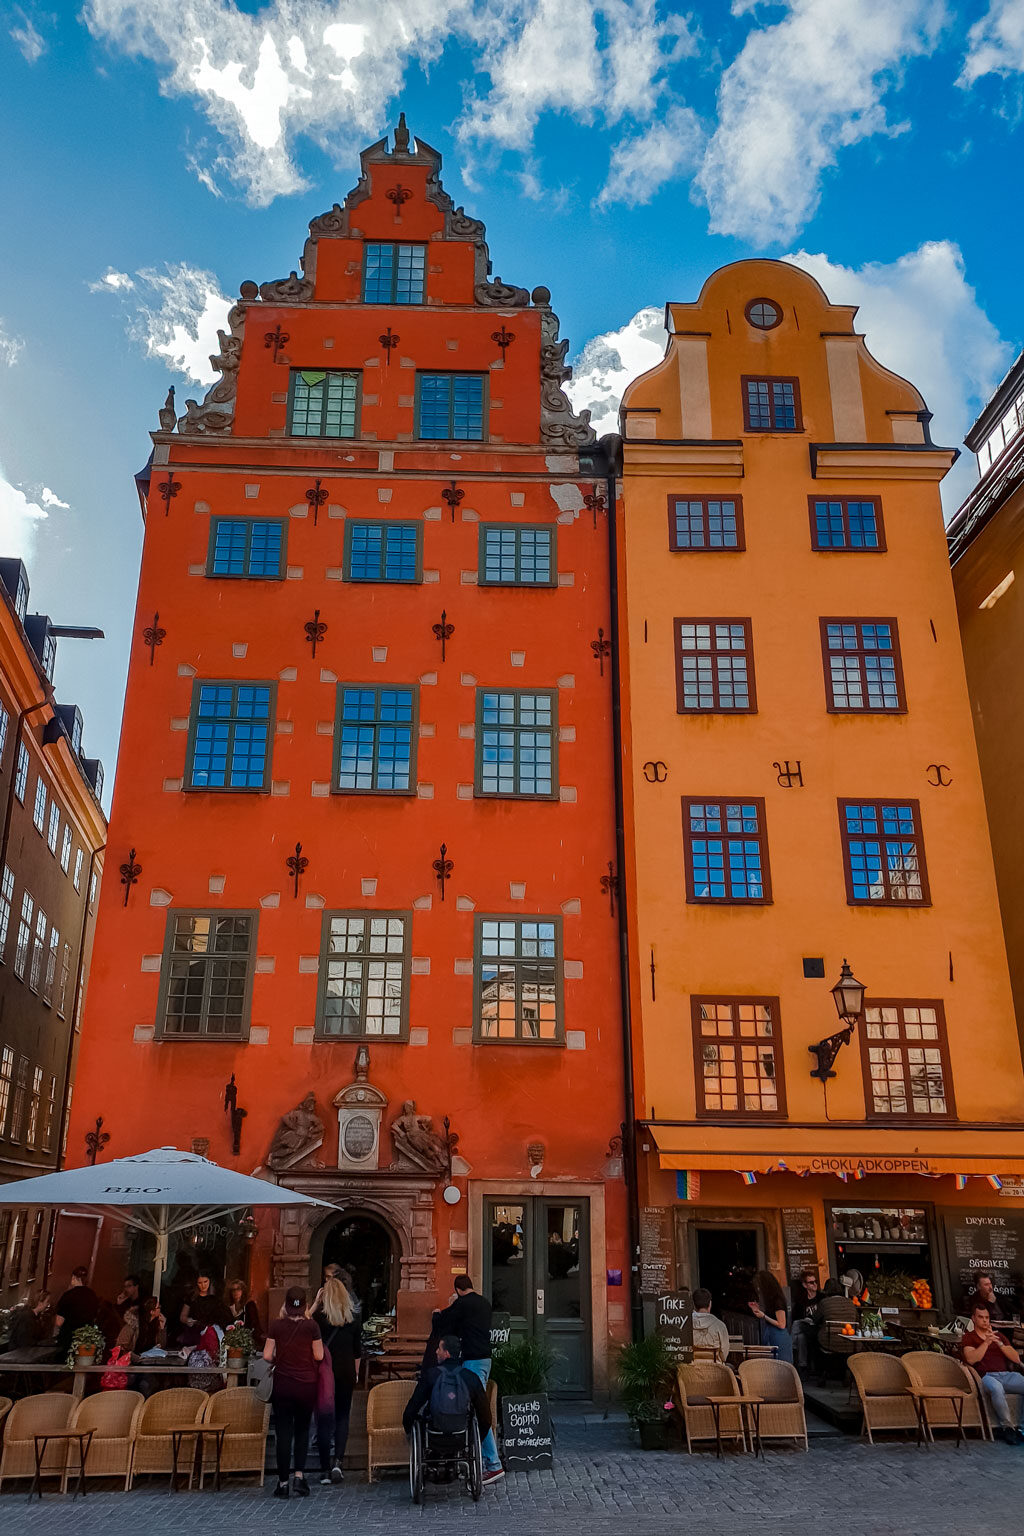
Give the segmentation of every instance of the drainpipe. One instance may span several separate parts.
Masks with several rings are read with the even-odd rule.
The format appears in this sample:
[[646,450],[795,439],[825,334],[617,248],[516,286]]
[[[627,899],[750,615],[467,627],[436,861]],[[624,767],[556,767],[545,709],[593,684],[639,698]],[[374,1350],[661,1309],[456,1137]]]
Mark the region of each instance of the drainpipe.
[[72,997],[72,1011],[65,1062],[61,1112],[57,1145],[57,1171],[62,1171],[65,1162],[64,1147],[65,1132],[69,1116],[71,1092],[70,1080],[76,1033],[77,1011],[82,978],[85,964],[86,936],[89,917],[89,898],[96,859],[105,848],[105,844],[91,852],[88,870],[83,887],[83,910],[74,987]]
[[643,1317],[639,1291],[639,1202],[636,1159],[635,1087],[633,1065],[628,927],[626,913],[626,858],[619,632],[619,604],[617,558],[617,467],[621,454],[621,438],[614,434],[602,439],[606,455],[606,487],[610,592],[611,665],[616,858],[618,889],[619,961],[624,1079],[624,1118],[622,1139],[628,1227],[628,1279],[632,1338],[639,1339],[643,1332]]

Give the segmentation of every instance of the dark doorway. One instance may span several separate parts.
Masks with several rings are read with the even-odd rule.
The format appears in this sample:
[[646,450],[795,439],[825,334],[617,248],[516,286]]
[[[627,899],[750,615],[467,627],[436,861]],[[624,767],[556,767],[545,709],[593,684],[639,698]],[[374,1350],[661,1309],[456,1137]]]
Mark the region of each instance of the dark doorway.
[[[352,1272],[356,1294],[362,1305],[364,1320],[376,1314],[390,1313],[394,1309],[397,1284],[397,1270],[393,1235],[383,1222],[369,1215],[352,1215],[340,1220],[328,1233],[324,1242],[322,1261],[324,1266],[332,1262],[344,1265]],[[321,1277],[315,1277],[317,1285]]]
[[747,1306],[750,1279],[755,1271],[763,1266],[763,1231],[759,1226],[717,1225],[699,1226],[696,1231],[696,1262],[697,1284],[712,1292],[712,1312],[730,1324],[734,1331],[746,1333],[746,1328],[739,1328],[739,1320],[752,1325],[751,1332],[756,1334],[757,1324]]

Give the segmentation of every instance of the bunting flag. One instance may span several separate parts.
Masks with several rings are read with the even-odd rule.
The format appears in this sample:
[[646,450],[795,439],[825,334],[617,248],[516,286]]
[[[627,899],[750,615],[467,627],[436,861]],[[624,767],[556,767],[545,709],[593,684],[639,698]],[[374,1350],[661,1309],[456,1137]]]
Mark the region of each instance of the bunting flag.
[[853,1175],[854,1179],[857,1181],[863,1180],[866,1176],[863,1165],[858,1165]]
[[788,1167],[784,1160],[780,1159],[776,1166],[778,1172],[784,1173],[788,1172]]
[[741,1172],[741,1178],[746,1185],[755,1185],[757,1181],[757,1177],[755,1173],[751,1171]]
[[990,1174],[985,1176],[987,1181],[992,1188],[997,1191],[1002,1190],[1002,1180],[997,1174]]
[[966,1188],[968,1176],[965,1174],[957,1174],[954,1176],[955,1180],[955,1189],[960,1192]]
[[848,1182],[848,1175],[845,1171],[841,1171],[836,1174],[836,1176],[839,1180],[844,1183],[844,1184]]
[[700,1171],[682,1171],[676,1170],[676,1198],[682,1201],[695,1201],[700,1199]]

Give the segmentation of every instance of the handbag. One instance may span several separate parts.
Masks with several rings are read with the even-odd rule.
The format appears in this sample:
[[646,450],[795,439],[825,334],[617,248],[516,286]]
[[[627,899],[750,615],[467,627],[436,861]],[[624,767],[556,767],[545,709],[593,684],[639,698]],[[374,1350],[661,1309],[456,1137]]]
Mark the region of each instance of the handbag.
[[[122,1371],[111,1370],[104,1373],[100,1379],[100,1389],[105,1391],[116,1390],[125,1390],[128,1385],[128,1375]],[[115,1346],[110,1355],[108,1364],[115,1367],[120,1364],[129,1364],[131,1360],[131,1354]]]
[[259,1357],[250,1360],[248,1376],[257,1398],[261,1403],[267,1403],[271,1401],[273,1391],[275,1368],[274,1363]]
[[334,1414],[335,1402],[335,1385],[333,1363],[330,1351],[330,1345],[338,1331],[335,1326],[324,1341],[324,1355],[318,1366],[317,1416],[328,1416]]

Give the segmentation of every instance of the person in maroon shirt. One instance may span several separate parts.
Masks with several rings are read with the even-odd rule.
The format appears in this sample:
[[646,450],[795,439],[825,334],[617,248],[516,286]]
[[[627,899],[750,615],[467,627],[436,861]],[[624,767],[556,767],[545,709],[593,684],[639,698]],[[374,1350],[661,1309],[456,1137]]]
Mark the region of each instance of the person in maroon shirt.
[[291,1488],[299,1496],[308,1496],[310,1491],[305,1476],[305,1469],[311,1420],[317,1404],[319,1364],[324,1357],[324,1347],[319,1328],[307,1315],[305,1291],[300,1286],[288,1289],[280,1317],[270,1324],[262,1357],[275,1365],[271,1402],[274,1412],[278,1478],[274,1496],[280,1498],[289,1497],[289,1476],[294,1448],[294,1475]]
[[998,1422],[997,1434],[1009,1445],[1024,1443],[1024,1431],[1011,1425],[1006,1393],[1024,1398],[1024,1375],[1019,1354],[1002,1335],[993,1330],[988,1307],[977,1303],[972,1310],[972,1327],[963,1335],[961,1351],[964,1362],[978,1373],[990,1408]]

